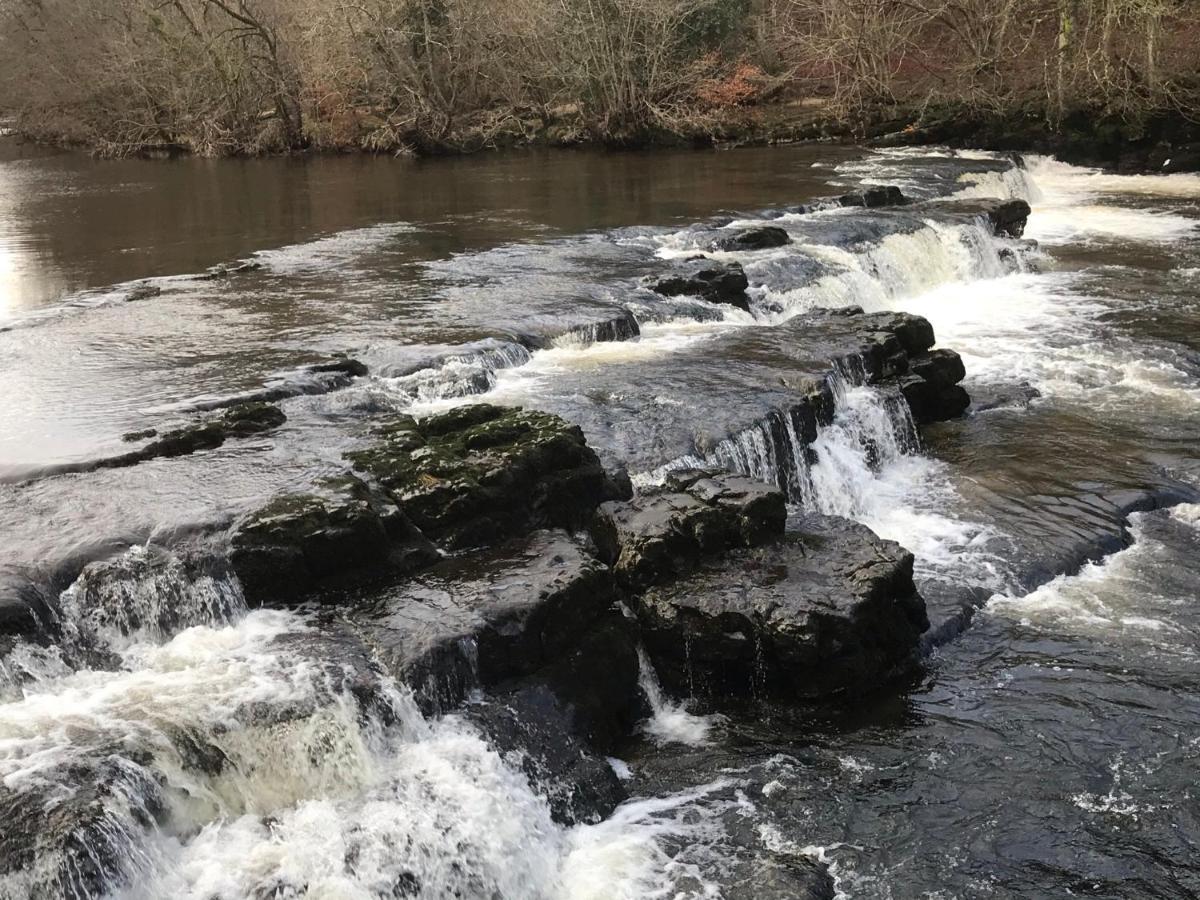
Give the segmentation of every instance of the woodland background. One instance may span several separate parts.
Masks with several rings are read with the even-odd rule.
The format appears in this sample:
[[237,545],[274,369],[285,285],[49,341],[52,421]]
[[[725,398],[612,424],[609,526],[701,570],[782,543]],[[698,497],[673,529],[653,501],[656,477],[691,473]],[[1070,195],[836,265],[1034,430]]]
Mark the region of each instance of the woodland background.
[[1200,4],[1197,0],[352,0],[0,0],[0,109],[20,134],[116,157],[165,148],[207,155],[244,155],[307,149],[434,153],[528,142],[636,145],[668,141],[767,139],[834,133],[851,136],[883,127],[912,128],[937,116],[1000,121],[1019,116],[1054,130],[1069,119],[1114,122],[1134,136],[1147,123],[1167,115],[1195,123],[1200,114]]

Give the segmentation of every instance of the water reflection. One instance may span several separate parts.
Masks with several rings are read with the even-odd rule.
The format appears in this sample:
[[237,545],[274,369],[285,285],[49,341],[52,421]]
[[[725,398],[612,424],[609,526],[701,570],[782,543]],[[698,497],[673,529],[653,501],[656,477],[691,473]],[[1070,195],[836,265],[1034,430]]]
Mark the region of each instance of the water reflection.
[[386,222],[419,222],[431,227],[427,255],[434,258],[506,242],[622,225],[684,221],[726,206],[755,208],[809,196],[831,169],[811,167],[815,159],[837,162],[859,152],[848,148],[784,148],[738,151],[736,168],[729,165],[728,154],[695,151],[615,155],[586,151],[566,153],[524,152],[439,160],[416,160],[361,156],[247,160],[94,160],[79,154],[51,152],[0,136],[0,246],[6,247],[0,309],[11,315],[61,301],[67,294],[141,278],[196,272],[261,249],[312,240],[315,236]]

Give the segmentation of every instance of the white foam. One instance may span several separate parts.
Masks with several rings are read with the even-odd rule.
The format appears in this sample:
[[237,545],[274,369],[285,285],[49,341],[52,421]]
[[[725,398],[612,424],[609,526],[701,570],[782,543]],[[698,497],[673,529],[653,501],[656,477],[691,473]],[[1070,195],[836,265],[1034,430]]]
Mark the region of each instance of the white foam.
[[963,358],[970,383],[1008,385],[1025,381],[1045,395],[1083,401],[1094,407],[1121,409],[1132,403],[1152,402],[1175,414],[1191,414],[1200,404],[1200,391],[1193,376],[1166,358],[1152,359],[1138,354],[1146,352],[1105,332],[1096,321],[1107,307],[1077,288],[1078,276],[1072,273],[1051,273],[1039,275],[1021,274],[979,282],[950,284],[896,304],[901,309],[927,318],[934,323],[940,344],[955,348]]
[[659,745],[680,744],[691,746],[702,746],[710,743],[710,733],[720,717],[715,715],[701,716],[689,713],[687,701],[677,702],[668,698],[662,688],[653,666],[644,649],[638,648],[640,670],[639,684],[651,708],[652,715],[642,726],[644,732]]
[[869,312],[890,308],[898,300],[926,293],[948,283],[1001,277],[1010,270],[1000,256],[1000,245],[982,223],[967,225],[950,225],[931,219],[916,231],[888,235],[879,241],[850,249],[826,245],[800,244],[793,251],[812,256],[833,267],[834,271],[795,289],[764,285],[759,290],[767,309],[778,310],[764,317],[764,324],[773,324],[814,308],[834,308],[857,305]]
[[[1177,652],[1189,657],[1196,655],[1187,629],[1173,619],[1174,602],[1147,589],[1154,571],[1161,567],[1177,567],[1184,564],[1158,539],[1146,531],[1144,513],[1131,516],[1132,545],[1097,562],[1087,563],[1077,574],[1061,575],[1025,595],[1002,594],[991,597],[986,607],[989,613],[1019,620],[1030,626],[1064,629],[1109,637],[1118,635],[1127,641],[1147,643],[1157,652]],[[1185,522],[1188,514],[1181,519],[1174,513],[1172,517]]]
[[1024,235],[1049,244],[1127,241],[1154,243],[1169,243],[1196,233],[1200,226],[1200,219],[1170,211],[1129,205],[1133,199],[1200,199],[1200,177],[1188,175],[1156,176],[1129,176],[1107,175],[1095,170],[1065,164],[1051,158],[1031,156],[1027,158],[1027,170],[1012,169],[1007,172],[962,176],[971,186],[955,195],[1027,199],[1034,208]]

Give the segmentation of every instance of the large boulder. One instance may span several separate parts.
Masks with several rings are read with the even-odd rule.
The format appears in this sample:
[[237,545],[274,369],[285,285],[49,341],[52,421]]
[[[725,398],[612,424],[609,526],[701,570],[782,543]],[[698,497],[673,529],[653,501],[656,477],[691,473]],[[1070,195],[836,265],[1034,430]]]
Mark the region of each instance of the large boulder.
[[671,690],[722,697],[767,695],[788,699],[817,699],[841,693],[866,692],[915,669],[920,635],[929,627],[924,604],[913,583],[913,557],[897,545],[880,539],[863,526],[834,517],[806,517],[783,540],[760,547],[737,550],[724,557],[707,560],[693,576],[650,589],[634,601],[644,640],[661,679]]
[[401,416],[378,429],[379,444],[347,455],[356,470],[389,493],[422,532],[448,550],[485,546],[538,527],[581,527],[601,501],[618,493],[579,428],[549,414],[478,403],[419,421]]
[[617,577],[628,589],[637,590],[692,571],[707,557],[718,555],[732,547],[754,546],[782,534],[786,518],[786,504],[781,490],[739,475],[688,469],[669,476],[662,488],[627,501],[605,503],[599,508],[591,524],[591,534],[600,558],[612,566]]
[[1032,208],[1026,201],[1018,199],[951,199],[933,202],[927,205],[941,214],[949,214],[984,219],[996,235],[1014,238],[1022,238]]
[[746,311],[750,309],[749,297],[746,292],[749,284],[742,266],[736,263],[725,264],[705,258],[686,261],[671,275],[651,284],[651,288],[654,292],[667,297],[694,296],[715,304],[727,304]]

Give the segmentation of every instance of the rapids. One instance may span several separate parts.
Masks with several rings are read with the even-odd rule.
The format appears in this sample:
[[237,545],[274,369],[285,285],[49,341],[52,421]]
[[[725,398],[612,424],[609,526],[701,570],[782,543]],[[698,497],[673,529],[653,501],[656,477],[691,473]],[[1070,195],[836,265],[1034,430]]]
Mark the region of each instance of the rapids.
[[[49,645],[17,632],[0,635],[0,782],[5,790],[0,897],[237,900],[268,898],[738,898],[747,846],[774,859],[826,864],[841,898],[1182,897],[1200,895],[1200,804],[1193,775],[1200,760],[1200,607],[1200,179],[1193,176],[1113,176],[1032,157],[1018,164],[983,152],[768,149],[713,155],[514,157],[405,166],[388,161],[96,164],[0,147],[0,576],[36,602],[60,638]],[[423,715],[410,690],[356,652],[316,609],[248,610],[219,531],[269,496],[313,485],[362,442],[362,422],[384,411],[427,414],[482,399],[554,412],[581,426],[602,459],[644,487],[697,462],[737,471],[784,488],[794,509],[849,517],[911,550],[932,622],[924,677],[843,707],[719,709],[665,693],[643,653],[641,685],[650,715],[611,765],[634,796],[604,820],[560,823],[515,756],[493,747],[467,714]],[[966,418],[917,430],[905,400],[846,367],[833,382],[834,415],[810,444],[801,440],[791,394],[741,337],[820,307],[920,313],[963,358],[974,405]],[[274,390],[289,419],[277,434],[130,468],[52,475],[47,468],[120,453],[124,436],[265,391]],[[655,299],[639,280],[707,246],[715,233],[766,221],[788,230],[790,245],[711,255],[746,269],[751,313],[687,298]],[[882,210],[794,207],[863,184],[898,185],[912,199],[1014,197],[1033,204],[1025,241],[995,237],[984,222],[918,205]],[[370,371],[344,383],[304,368],[345,353]],[[126,215],[113,198],[139,198],[138,215]]]

